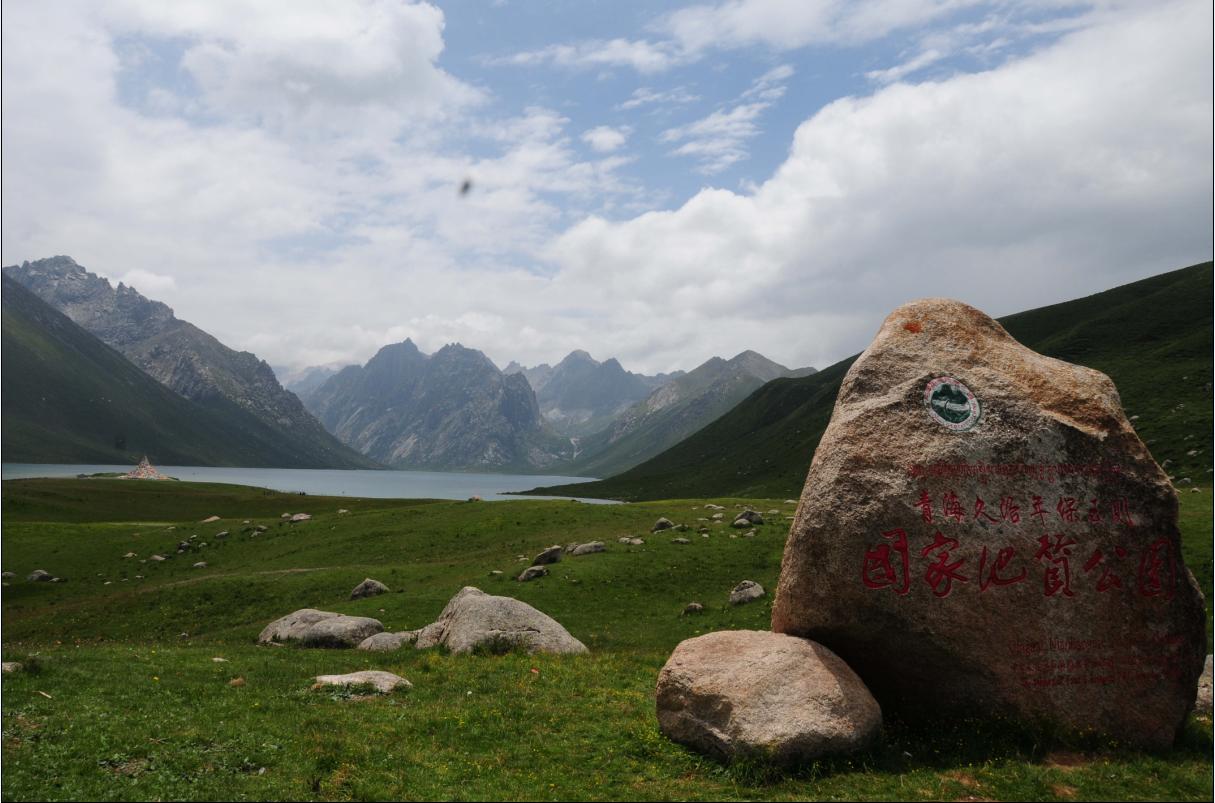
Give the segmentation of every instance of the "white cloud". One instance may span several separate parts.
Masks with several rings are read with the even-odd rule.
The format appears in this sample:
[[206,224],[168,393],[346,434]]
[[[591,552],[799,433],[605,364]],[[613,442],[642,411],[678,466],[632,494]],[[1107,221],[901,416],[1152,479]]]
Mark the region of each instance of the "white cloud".
[[766,107],[767,103],[750,103],[735,106],[727,110],[720,110],[689,124],[668,129],[661,134],[662,141],[670,143],[683,142],[671,152],[675,155],[694,157],[700,162],[698,171],[708,175],[717,173],[748,157],[744,142],[760,133],[756,120]]
[[158,294],[176,289],[176,280],[171,276],[155,273],[151,271],[135,269],[127,272],[120,277],[119,281],[139,291],[143,294],[154,297]]
[[200,89],[202,106],[213,113],[264,124],[330,125],[353,113],[371,107],[412,118],[448,114],[480,99],[479,91],[453,78],[436,65],[443,48],[444,14],[430,3],[404,3],[393,0],[359,0],[336,5],[318,0],[282,0],[252,4],[226,0],[198,0],[168,4],[149,0],[126,0],[105,10],[110,25],[138,33],[189,39],[181,63]]
[[658,26],[675,41],[683,52],[696,53],[712,48],[733,48],[759,44],[778,50],[789,50],[818,43],[856,44],[879,39],[897,30],[919,26],[970,6],[979,5],[978,0],[869,0],[863,3],[852,0],[728,0],[717,4],[694,5],[671,13]]
[[936,49],[930,49],[922,52],[902,63],[886,69],[867,72],[866,77],[875,83],[886,84],[900,81],[907,76],[919,71],[941,60],[945,55]]
[[616,127],[604,126],[598,126],[584,132],[581,138],[595,151],[605,153],[614,151],[623,146],[631,132],[631,128],[627,126]]
[[647,87],[642,87],[634,90],[629,99],[614,107],[618,110],[628,110],[651,104],[667,106],[676,105],[683,105],[701,99],[698,95],[692,94],[683,87],[679,87],[665,91],[656,91]]
[[705,175],[716,174],[747,158],[746,141],[761,133],[757,121],[761,114],[785,93],[784,82],[793,76],[794,70],[790,65],[780,65],[762,75],[740,96],[740,100],[751,100],[726,109],[721,109],[691,123],[666,129],[659,138],[667,143],[682,142],[671,154],[694,158],[699,162],[697,171]]
[[548,64],[574,68],[617,67],[626,66],[644,74],[663,71],[683,61],[683,57],[667,43],[618,38],[609,40],[586,40],[571,44],[554,44],[538,50],[521,52],[504,57],[488,59],[490,64],[509,64],[521,66],[532,66]]

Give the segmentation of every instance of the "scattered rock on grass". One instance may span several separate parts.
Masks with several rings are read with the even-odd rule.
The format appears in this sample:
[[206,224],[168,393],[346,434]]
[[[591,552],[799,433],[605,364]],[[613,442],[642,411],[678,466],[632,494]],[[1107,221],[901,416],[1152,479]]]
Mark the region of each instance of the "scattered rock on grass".
[[465,587],[451,599],[437,620],[420,632],[416,645],[419,649],[442,645],[454,653],[468,653],[483,649],[493,652],[522,649],[530,653],[540,652],[570,654],[587,652],[587,648],[555,620],[524,602],[508,597],[489,595],[473,587]]
[[675,527],[675,524],[670,520],[664,517],[660,517],[656,522],[650,532],[657,532]]
[[192,567],[196,569],[202,569],[207,567],[207,562],[203,561],[195,562]]
[[201,523],[210,523],[221,520],[221,516],[213,515],[209,517],[202,520]]
[[37,569],[27,576],[27,582],[48,582],[52,580],[52,575],[44,570],[40,569]]
[[607,551],[605,545],[602,541],[595,541],[578,545],[569,553],[573,557]]
[[14,673],[22,670],[23,666],[20,662],[2,662],[0,665],[0,670],[4,674]]
[[289,520],[291,524],[294,524],[303,522],[308,521],[312,518],[310,514],[304,513],[298,513],[291,516]]
[[533,566],[540,566],[555,563],[561,560],[564,548],[559,545],[555,545],[547,548],[533,558],[532,563]]
[[729,598],[730,605],[741,605],[764,597],[766,592],[762,586],[754,581],[750,580],[744,580],[737,585],[732,591]]
[[369,637],[358,644],[357,649],[366,651],[383,652],[391,652],[416,642],[420,631],[416,630],[393,633],[379,633]]
[[704,610],[704,606],[697,602],[692,602],[687,604],[683,610],[682,615],[686,616],[689,615],[702,613]]
[[378,620],[310,609],[300,609],[271,623],[259,635],[258,642],[262,644],[293,642],[312,647],[354,647],[370,636],[383,631],[383,626]]
[[368,686],[372,688],[378,693],[385,694],[400,688],[410,689],[412,685],[407,679],[386,671],[374,670],[365,670],[341,675],[328,675],[316,676],[313,688],[317,689],[329,686],[333,686],[346,688],[351,687]]
[[879,737],[882,721],[880,708],[860,678],[833,652],[815,642],[787,635],[756,631],[720,631],[681,642],[661,671],[656,691],[659,728],[669,738],[727,763],[745,757],[790,764],[861,750]]
[[543,566],[534,565],[524,570],[516,579],[521,582],[527,582],[545,576],[549,573],[548,569]]
[[388,592],[389,588],[382,583],[371,578],[366,578],[351,591],[350,600],[365,598]]
[[682,544],[686,545],[691,543],[689,539],[681,537],[677,537],[672,539],[672,543],[677,544]]

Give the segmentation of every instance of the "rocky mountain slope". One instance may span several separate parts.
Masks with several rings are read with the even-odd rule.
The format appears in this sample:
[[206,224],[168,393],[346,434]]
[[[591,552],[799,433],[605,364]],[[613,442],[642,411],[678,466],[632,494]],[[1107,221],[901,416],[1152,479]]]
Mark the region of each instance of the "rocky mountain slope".
[[[1215,287],[1211,262],[1205,262],[1078,299],[1009,316],[999,321],[1015,339],[1040,353],[1100,370],[1115,382],[1127,414],[1157,461],[1184,487],[1186,477],[1197,483],[1210,482],[1212,445],[1213,318],[1211,300]],[[854,360],[854,355],[806,378],[776,380],[759,389],[725,415],[677,445],[630,470],[600,482],[540,489],[536,492],[632,500],[714,496],[796,497],[802,488],[812,456],[829,421],[841,381]]]
[[728,360],[716,357],[657,389],[643,400],[629,407],[605,428],[579,441],[580,452],[570,471],[593,476],[609,476],[626,470],[668,449],[720,417],[762,385],[779,377],[807,376],[816,372],[813,368],[791,370],[752,351],[745,351]]
[[631,405],[647,397],[652,391],[684,373],[679,372],[649,376],[627,372],[614,357],[600,363],[583,350],[572,352],[555,366],[545,364],[527,369],[512,361],[503,373],[523,373],[535,392],[542,415],[555,431],[565,435],[585,435],[602,429]]
[[370,468],[376,464],[336,441],[307,411],[297,397],[282,388],[270,367],[250,352],[236,352],[192,324],[178,319],[167,305],[149,299],[121,283],[115,288],[105,279],[89,272],[69,257],[59,256],[4,268],[3,272],[117,351],[156,380],[182,396],[211,410],[227,415],[235,409],[251,415],[282,441],[281,452],[293,455],[292,467]]
[[523,374],[504,374],[481,352],[451,343],[428,357],[409,340],[400,343],[383,347],[365,366],[349,366],[328,380],[308,397],[309,408],[340,440],[374,459],[399,468],[474,469],[497,471],[531,471],[550,468],[569,459],[574,451],[568,440],[554,435],[544,425],[534,393]]
[[194,403],[154,380],[126,358],[5,275],[3,281],[2,376],[2,455],[5,462],[133,464],[146,454],[157,465],[302,466],[307,456],[300,454],[259,419],[235,406],[223,413]]

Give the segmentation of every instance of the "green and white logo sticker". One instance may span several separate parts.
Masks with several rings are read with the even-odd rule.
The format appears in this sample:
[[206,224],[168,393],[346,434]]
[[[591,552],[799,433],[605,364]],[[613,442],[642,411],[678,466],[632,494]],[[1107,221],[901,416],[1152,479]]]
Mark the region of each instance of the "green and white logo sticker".
[[951,376],[942,376],[930,380],[924,390],[924,400],[932,419],[951,431],[962,432],[974,428],[980,421],[982,410],[980,402],[974,393],[963,383]]

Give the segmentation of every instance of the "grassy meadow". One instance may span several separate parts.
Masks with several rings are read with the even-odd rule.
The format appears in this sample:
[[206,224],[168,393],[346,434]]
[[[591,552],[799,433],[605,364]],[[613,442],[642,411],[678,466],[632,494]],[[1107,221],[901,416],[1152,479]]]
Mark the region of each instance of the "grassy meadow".
[[[4,661],[25,661],[27,670],[3,677],[3,800],[361,799],[706,799],[755,800],[818,799],[1211,799],[1211,721],[1193,716],[1174,751],[1155,755],[1096,745],[1061,747],[981,719],[916,727],[888,717],[885,742],[867,753],[782,773],[757,765],[721,766],[668,741],[657,732],[653,693],[657,672],[679,640],[716,629],[767,629],[771,599],[732,609],[726,602],[731,587],[747,578],[773,591],[792,507],[779,499],[680,500],[609,506],[554,501],[452,502],[305,497],[237,486],[92,480],[16,480],[3,483],[3,570],[17,573],[2,593]],[[434,620],[448,599],[465,584],[524,600],[557,619],[592,650],[590,656],[458,656],[409,648],[388,654],[255,646],[265,623],[301,607],[378,617],[390,631],[418,628]],[[777,511],[753,538],[734,538],[727,524],[709,533],[648,534],[659,515],[696,527],[706,501]],[[1187,562],[1208,592],[1212,587],[1211,493],[1181,494]],[[313,676],[373,668],[394,672],[412,680],[412,690],[378,697],[310,689]],[[608,552],[561,560],[546,579],[520,584],[511,579],[547,544],[607,541]],[[349,591],[368,575],[383,581],[392,593],[350,602]],[[27,584],[25,576],[40,567],[68,582]],[[283,512],[311,512],[310,523],[280,526]],[[679,616],[690,600],[707,606],[701,616]],[[176,543],[197,534],[191,552],[176,556]],[[645,546],[622,546],[621,535],[641,535]],[[259,522],[270,529],[255,537],[240,530]],[[140,563],[154,553],[174,556],[163,563]]]

